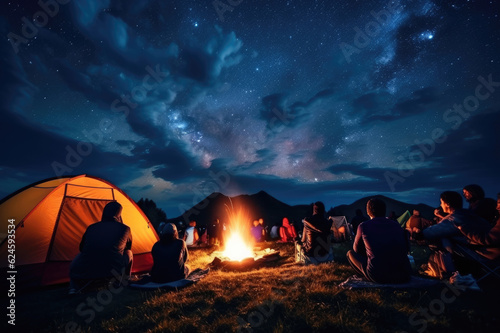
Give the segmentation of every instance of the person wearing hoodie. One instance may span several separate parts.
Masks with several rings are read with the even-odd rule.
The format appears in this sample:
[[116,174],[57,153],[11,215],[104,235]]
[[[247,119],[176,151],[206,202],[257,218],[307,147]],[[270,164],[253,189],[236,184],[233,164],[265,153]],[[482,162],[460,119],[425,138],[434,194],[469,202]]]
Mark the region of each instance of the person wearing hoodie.
[[331,243],[330,234],[331,224],[325,217],[325,205],[319,201],[313,204],[313,215],[309,217],[304,218],[303,221],[304,226],[301,240],[296,242],[296,257],[303,258],[305,262],[320,263],[320,262],[333,261],[333,255],[330,251]]
[[179,280],[185,278],[189,275],[190,269],[186,263],[189,257],[188,249],[184,240],[178,238],[178,232],[176,227],[173,223],[168,223],[161,227],[160,234],[160,240],[154,244],[152,249],[153,265],[151,272],[151,281],[157,283],[164,283]]
[[86,229],[79,246],[80,253],[75,257],[70,266],[70,293],[76,292],[85,280],[92,280],[116,277],[117,275],[122,276],[122,280],[126,279],[130,277],[133,261],[133,254],[131,250],[132,244],[132,237],[130,227],[122,223],[121,217],[122,207],[117,201],[107,203],[103,210],[101,221],[92,224]]
[[293,225],[289,223],[288,217],[284,217],[282,221],[282,226],[280,229],[280,233],[281,241],[284,242],[293,242],[297,237],[297,233],[294,226]]

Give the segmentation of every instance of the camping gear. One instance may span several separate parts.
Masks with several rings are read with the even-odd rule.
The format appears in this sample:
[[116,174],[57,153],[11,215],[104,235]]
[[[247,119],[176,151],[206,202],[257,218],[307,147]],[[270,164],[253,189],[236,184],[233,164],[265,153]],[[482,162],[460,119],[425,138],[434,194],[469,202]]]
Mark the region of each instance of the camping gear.
[[296,242],[295,245],[295,262],[307,265],[311,264],[315,264],[316,265],[321,263],[334,262],[333,249],[333,248],[330,244],[328,255],[318,258],[313,257],[315,256],[307,256],[304,252],[302,245],[300,242]]
[[411,213],[407,210],[402,215],[397,218],[397,222],[401,225],[402,228],[404,228],[406,227],[406,223],[409,219],[411,217]]
[[481,282],[484,279],[489,277],[494,278],[498,281],[500,281],[500,259],[492,260],[483,257],[473,250],[468,248],[464,245],[457,243],[454,246],[456,251],[459,251],[460,255],[473,262],[479,267],[482,272],[481,276],[477,280],[477,282]]
[[[10,219],[15,225],[15,270],[17,271],[16,282],[21,287],[57,284],[69,281],[69,267],[71,262],[79,252],[79,245],[83,235],[88,226],[100,220],[104,206],[111,201],[118,201],[123,207],[121,218],[123,223],[131,228],[132,238],[132,251],[134,255],[132,273],[149,271],[153,264],[151,250],[158,237],[149,220],[135,203],[121,189],[102,179],[87,175],[78,175],[44,180],[30,185],[3,199],[0,203],[1,230],[8,230],[7,224]],[[3,234],[0,239],[0,267],[5,268],[8,263],[7,258],[9,253],[7,235]]]
[[335,242],[341,242],[348,241],[352,239],[354,234],[350,225],[347,221],[345,216],[330,216],[328,219],[332,221],[331,231],[332,229],[334,243]]
[[449,280],[450,284],[454,285],[456,287],[463,289],[473,290],[477,291],[481,291],[481,289],[477,283],[476,279],[471,275],[473,274],[462,275],[457,271],[452,274]]

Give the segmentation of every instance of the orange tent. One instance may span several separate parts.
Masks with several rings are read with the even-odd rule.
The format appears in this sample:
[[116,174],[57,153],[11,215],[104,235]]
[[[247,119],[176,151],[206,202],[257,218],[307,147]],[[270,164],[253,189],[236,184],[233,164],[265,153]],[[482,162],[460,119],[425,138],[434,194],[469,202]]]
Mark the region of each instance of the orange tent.
[[[139,207],[120,189],[107,181],[87,175],[47,179],[28,186],[3,199],[0,203],[0,223],[2,232],[0,236],[0,267],[7,267],[6,271],[17,270],[16,282],[20,287],[55,284],[69,281],[69,266],[74,257],[79,253],[79,246],[83,233],[90,224],[100,221],[103,209],[106,204],[115,200],[123,206],[122,221],[132,229],[132,250],[134,254],[133,273],[149,271],[152,266],[151,250],[158,237],[152,225]],[[15,224],[15,244],[15,253],[9,243],[7,232],[13,233],[9,224]],[[12,259],[15,254],[15,268],[8,267],[8,258]]]

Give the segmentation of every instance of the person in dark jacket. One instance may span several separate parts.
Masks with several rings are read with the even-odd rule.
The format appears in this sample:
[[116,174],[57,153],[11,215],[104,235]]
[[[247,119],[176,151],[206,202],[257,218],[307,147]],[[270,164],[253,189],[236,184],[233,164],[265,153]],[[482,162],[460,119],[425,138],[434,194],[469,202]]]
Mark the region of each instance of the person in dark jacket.
[[351,221],[352,229],[354,232],[356,234],[358,226],[363,222],[369,219],[367,217],[363,215],[363,213],[361,209],[356,209],[355,215],[352,219]]
[[189,257],[188,250],[185,241],[178,238],[178,232],[176,227],[173,223],[169,223],[164,226],[160,232],[160,240],[154,244],[152,249],[153,265],[151,272],[151,281],[157,283],[163,283],[170,282],[186,278],[189,274],[189,268],[186,264]]
[[[462,234],[468,238],[472,245],[479,245],[484,247],[475,249],[477,253],[488,259],[493,260],[497,260],[500,256],[500,217],[496,220],[496,224],[490,229],[482,232],[476,230],[467,225],[463,226],[458,226],[458,228],[462,233]],[[497,198],[497,203],[496,208],[499,214],[500,212],[500,192]]]
[[302,239],[296,243],[297,251],[301,251],[307,258],[314,258],[313,262],[321,262],[331,260],[334,258],[329,258],[330,242],[328,238],[330,234],[331,223],[325,218],[325,205],[319,201],[313,204],[313,215],[304,219],[303,222],[304,225],[303,230]]
[[209,245],[219,245],[220,243],[219,239],[218,239],[220,231],[219,232],[220,226],[220,224],[219,219],[215,218],[209,225],[207,229],[208,229]]
[[396,221],[386,218],[386,206],[384,202],[377,198],[371,198],[367,204],[367,213],[371,219],[360,224],[358,228],[353,246],[353,250],[348,251],[347,258],[349,262],[356,272],[369,281],[380,283],[404,283],[410,281],[411,268],[409,260],[407,255],[409,251],[409,245],[408,238],[405,231]]
[[104,279],[122,275],[122,280],[130,277],[133,260],[133,254],[131,250],[132,244],[131,228],[121,222],[121,215],[122,207],[118,202],[114,201],[108,203],[103,210],[101,221],[91,224],[86,230],[83,236],[79,247],[80,252],[71,263],[70,270],[70,293],[75,292],[81,284],[78,280],[87,280]]
[[469,210],[470,210],[477,215],[491,223],[493,225],[498,217],[498,213],[496,209],[496,203],[494,199],[490,198],[485,198],[485,193],[481,186],[475,184],[471,184],[463,187],[463,194],[467,202],[469,202]]

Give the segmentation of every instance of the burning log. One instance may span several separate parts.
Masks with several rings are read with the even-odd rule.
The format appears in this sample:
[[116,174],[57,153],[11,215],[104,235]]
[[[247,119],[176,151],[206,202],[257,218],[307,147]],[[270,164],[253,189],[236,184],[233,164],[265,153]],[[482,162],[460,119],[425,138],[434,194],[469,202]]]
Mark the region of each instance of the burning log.
[[265,254],[257,254],[251,257],[248,257],[241,260],[232,260],[226,257],[221,258],[216,256],[210,265],[211,269],[219,269],[229,271],[245,271],[254,269],[262,267],[270,263],[276,262],[281,259],[280,252],[268,249],[260,252],[268,252]]
[[[266,249],[257,253],[253,251],[251,244],[255,242],[249,236],[249,221],[251,221],[249,214],[241,207],[236,210],[233,206],[231,201],[231,208],[226,205],[226,210],[228,217],[230,234],[225,242],[225,248],[223,252],[218,252],[210,265],[211,269],[222,269],[239,271],[248,270],[260,267],[266,263],[273,262],[280,259],[279,252],[270,249]],[[248,236],[243,238],[243,235]]]

